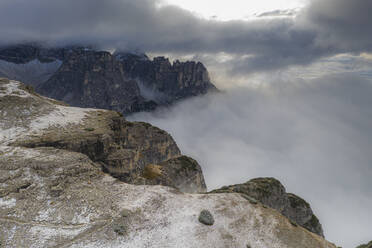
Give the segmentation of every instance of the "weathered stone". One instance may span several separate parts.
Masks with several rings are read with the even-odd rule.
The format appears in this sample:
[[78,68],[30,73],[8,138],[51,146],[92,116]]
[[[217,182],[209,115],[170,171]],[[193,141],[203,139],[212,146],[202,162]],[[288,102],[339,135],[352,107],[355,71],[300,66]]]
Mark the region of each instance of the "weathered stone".
[[202,63],[191,61],[183,62],[175,61],[172,65],[168,58],[162,57],[157,57],[153,60],[149,60],[146,55],[136,55],[128,53],[121,53],[119,52],[114,55],[123,64],[123,70],[128,78],[138,79],[142,87],[146,90],[152,92],[152,99],[161,104],[161,103],[168,104],[183,98],[205,94],[209,91],[214,91],[216,90],[215,86],[211,83],[207,70]]
[[[160,105],[168,105],[178,100],[193,96],[205,94],[209,91],[216,91],[215,87],[210,81],[207,70],[201,63],[191,62],[182,63],[177,61],[171,65],[168,60],[161,56],[150,61],[146,55],[126,53],[117,53],[113,55],[105,51],[100,51],[87,47],[74,46],[58,48],[48,48],[35,44],[26,44],[0,48],[0,61],[23,65],[34,60],[43,63],[49,63],[53,65],[46,75],[40,75],[41,83],[30,75],[26,74],[21,77],[26,83],[35,86],[38,92],[44,95],[67,103],[73,106],[84,107],[91,107],[118,111],[125,114],[142,111],[151,111]],[[13,75],[11,68],[9,76],[16,77],[10,79],[19,79],[18,75]],[[2,68],[0,63],[0,72],[8,69]],[[5,63],[4,67],[11,66]]]
[[[90,109],[86,110],[58,106],[56,102],[44,98],[34,93],[29,93],[22,89],[22,85],[18,83],[13,83],[14,85],[18,84],[19,90],[25,96],[11,95],[1,97],[6,101],[0,101],[1,110],[6,114],[0,124],[5,128],[13,129],[22,128],[26,130],[35,123],[40,122],[39,118],[43,118],[43,121],[53,120],[56,116],[62,116],[71,111],[82,116],[79,123],[62,127],[57,124],[45,127],[38,135],[26,135],[21,139],[8,140],[10,145],[33,148],[38,147],[52,147],[85,154],[93,161],[99,163],[104,171],[125,182],[147,184],[160,184],[174,187],[189,193],[205,192],[206,188],[201,168],[195,160],[181,156],[181,152],[172,137],[166,132],[147,123],[139,122],[128,122],[116,112]],[[138,177],[153,164],[160,164],[163,174],[158,178],[148,178],[140,183]],[[52,187],[51,191],[56,198],[61,194],[62,190]],[[10,83],[3,83],[4,87]],[[21,111],[14,112],[15,108]]]
[[283,214],[296,223],[301,226],[314,233],[316,233],[323,236],[323,232],[322,227],[317,217],[314,215],[309,203],[308,203],[303,199],[295,194],[287,193],[290,205],[284,210]]
[[219,189],[211,191],[210,193],[241,193],[243,197],[250,201],[250,203],[255,203],[251,199],[255,199],[265,205],[275,209],[291,220],[291,223],[302,226],[308,230],[321,236],[324,236],[322,227],[318,219],[314,214],[309,204],[301,198],[293,194],[287,193],[285,188],[279,181],[274,178],[255,178],[243,184],[232,185],[223,187]]
[[[15,247],[19,248],[36,247],[42,248],[53,247],[176,247],[184,248],[191,247],[244,247],[248,243],[255,248],[277,247],[282,248],[294,247],[309,248],[337,248],[317,235],[313,235],[301,228],[292,226],[287,219],[272,209],[262,209],[260,204],[253,208],[246,207],[246,202],[239,195],[229,194],[183,194],[163,186],[139,186],[123,183],[101,172],[100,165],[95,163],[83,154],[49,147],[29,148],[0,146],[0,174],[1,180],[0,189],[22,182],[24,178],[29,178],[32,185],[23,191],[10,193],[8,196],[0,198],[0,237],[3,247]],[[215,228],[202,225],[196,220],[201,210],[207,208],[222,224]],[[60,197],[54,198],[49,190],[57,181],[59,185],[65,185],[64,192]]]
[[169,159],[169,160],[159,163],[159,165],[150,164],[146,166],[141,173],[130,182],[136,184],[161,185],[165,185],[172,186],[178,189],[183,192],[188,193],[193,193],[197,192],[200,193],[206,192],[206,186],[203,175],[202,170],[199,164],[193,159],[189,157],[185,156],[180,156],[178,157]]
[[211,211],[206,210],[202,210],[199,215],[199,219],[198,217],[199,222],[205,225],[212,225],[214,224],[214,220],[213,215],[209,212]]

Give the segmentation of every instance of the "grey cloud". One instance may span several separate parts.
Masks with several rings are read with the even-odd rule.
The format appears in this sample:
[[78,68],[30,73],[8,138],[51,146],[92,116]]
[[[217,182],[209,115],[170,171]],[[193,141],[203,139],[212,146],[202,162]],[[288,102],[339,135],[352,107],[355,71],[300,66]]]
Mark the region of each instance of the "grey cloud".
[[304,13],[303,17],[306,21],[308,25],[317,30],[319,36],[317,42],[324,47],[338,47],[338,49],[347,52],[356,52],[371,51],[372,47],[371,38],[372,40],[372,33],[370,27],[372,23],[372,16],[370,13],[372,6],[372,2],[367,0],[355,0],[351,1],[347,0],[329,0],[325,1],[317,0],[313,0]]
[[[239,21],[222,22],[214,20],[207,20],[196,17],[192,13],[173,6],[158,7],[159,0],[109,0],[105,1],[97,0],[67,0],[63,1],[49,0],[2,0],[0,4],[0,27],[2,39],[1,43],[11,43],[31,40],[36,41],[46,41],[52,44],[79,43],[92,43],[107,48],[141,49],[147,52],[172,52],[190,54],[223,52],[238,56],[232,69],[232,73],[247,73],[258,70],[269,70],[286,67],[295,64],[306,64],[322,57],[345,52],[354,52],[371,51],[371,32],[367,29],[371,23],[371,18],[367,11],[371,3],[365,0],[315,0],[295,18],[283,18],[271,20]],[[248,57],[238,58],[243,55],[251,55]]]
[[372,135],[370,131],[372,124],[372,81],[350,73],[327,76],[312,80],[289,81],[273,75],[273,81],[257,88],[234,88],[224,93],[190,100],[162,112],[136,114],[132,119],[150,122],[170,132],[176,140],[183,152],[196,158],[202,165],[209,189],[245,181],[251,178],[265,176],[273,176],[281,180],[291,192],[297,193],[309,201],[323,224],[326,238],[343,247],[355,247],[363,241],[370,239],[370,225],[372,202],[372,195],[370,179],[372,175],[370,146],[372,146]]

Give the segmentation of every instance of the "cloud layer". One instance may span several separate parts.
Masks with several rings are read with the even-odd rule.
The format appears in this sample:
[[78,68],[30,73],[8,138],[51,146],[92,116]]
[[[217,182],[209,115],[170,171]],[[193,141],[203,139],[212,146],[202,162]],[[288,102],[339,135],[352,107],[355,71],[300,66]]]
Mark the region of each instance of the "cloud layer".
[[209,190],[225,185],[240,183],[255,177],[262,177],[272,176],[280,179],[290,192],[296,193],[308,200],[323,224],[326,238],[343,247],[355,247],[362,242],[370,239],[370,225],[372,202],[371,180],[372,175],[370,146],[372,148],[372,135],[370,131],[372,124],[372,82],[364,78],[349,73],[329,76],[307,81],[283,81],[279,79],[255,88],[234,88],[225,93],[189,100],[170,109],[153,113],[143,113],[135,115],[130,119],[147,121],[168,131],[172,134],[183,152],[197,159],[202,164]]
[[77,43],[87,43],[94,44],[107,48],[141,49],[147,52],[159,52],[167,53],[172,52],[188,54],[211,54],[224,52],[236,56],[231,70],[235,73],[244,73],[281,68],[295,64],[307,64],[319,58],[340,53],[348,52],[353,53],[370,52],[372,48],[371,40],[372,36],[369,27],[372,22],[372,16],[367,12],[372,6],[371,1],[359,0],[314,0],[294,18],[260,18],[250,21],[232,21],[224,22],[199,18],[187,11],[174,6],[160,6],[158,0],[109,0],[105,1],[97,0],[69,0],[61,1],[39,0],[2,0],[0,4],[0,26],[2,43],[10,43],[28,41],[40,41],[54,44]]

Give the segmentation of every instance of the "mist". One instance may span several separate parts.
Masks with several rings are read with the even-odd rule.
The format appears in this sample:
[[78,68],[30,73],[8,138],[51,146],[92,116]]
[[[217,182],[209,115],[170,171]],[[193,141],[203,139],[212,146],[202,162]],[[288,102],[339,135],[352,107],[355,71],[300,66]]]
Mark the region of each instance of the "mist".
[[327,239],[343,247],[355,247],[363,242],[371,239],[370,226],[372,203],[372,192],[371,188],[372,168],[372,135],[370,131],[372,126],[372,81],[352,73],[340,73],[307,80],[301,79],[264,79],[258,84],[249,84],[249,77],[246,86],[230,87],[224,92],[187,100],[168,109],[160,109],[153,113],[139,113],[127,118],[131,120],[147,121],[169,132],[175,139],[183,153],[197,159],[203,168],[208,190],[231,184],[242,183],[256,177],[274,177],[280,180],[288,191],[299,195],[309,202],[322,223]]

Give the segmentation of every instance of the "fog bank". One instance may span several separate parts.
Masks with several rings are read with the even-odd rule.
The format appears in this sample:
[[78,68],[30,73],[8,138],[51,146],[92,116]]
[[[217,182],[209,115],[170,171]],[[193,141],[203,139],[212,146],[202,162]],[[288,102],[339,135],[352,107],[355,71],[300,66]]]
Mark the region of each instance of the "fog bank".
[[132,120],[146,121],[170,132],[183,152],[197,159],[202,166],[209,190],[225,185],[240,183],[256,177],[276,177],[284,184],[288,192],[296,193],[310,202],[315,213],[320,219],[325,231],[326,238],[343,247],[355,247],[362,242],[371,239],[370,226],[372,203],[372,164],[372,135],[371,131],[372,123],[372,82],[355,74],[348,73],[329,76],[311,80],[290,81],[277,79],[272,82],[262,82],[259,86],[249,87],[234,87],[223,93],[192,99],[178,104],[169,109],[161,109],[154,113],[139,113],[128,118]]

